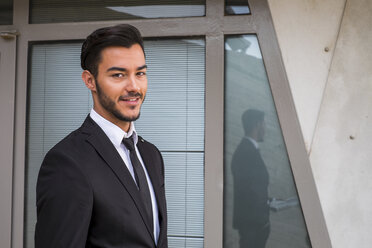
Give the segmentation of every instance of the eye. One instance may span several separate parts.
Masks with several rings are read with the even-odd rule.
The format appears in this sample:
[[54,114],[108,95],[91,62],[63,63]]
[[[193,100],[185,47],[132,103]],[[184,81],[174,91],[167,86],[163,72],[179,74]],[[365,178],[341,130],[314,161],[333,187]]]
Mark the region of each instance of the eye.
[[141,72],[137,72],[137,76],[145,76],[146,74],[146,72],[144,71],[139,71]]
[[122,73],[116,73],[112,75],[112,77],[117,78],[123,78],[125,75]]

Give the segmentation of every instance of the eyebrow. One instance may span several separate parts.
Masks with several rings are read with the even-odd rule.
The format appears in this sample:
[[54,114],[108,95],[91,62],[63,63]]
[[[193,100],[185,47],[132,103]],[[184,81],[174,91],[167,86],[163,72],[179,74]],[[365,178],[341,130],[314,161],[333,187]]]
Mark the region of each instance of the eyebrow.
[[[118,67],[109,67],[111,68],[107,69],[107,72],[114,71],[119,71],[126,72],[127,70],[126,68]],[[144,65],[137,67],[137,70],[142,70],[147,68],[147,65]]]

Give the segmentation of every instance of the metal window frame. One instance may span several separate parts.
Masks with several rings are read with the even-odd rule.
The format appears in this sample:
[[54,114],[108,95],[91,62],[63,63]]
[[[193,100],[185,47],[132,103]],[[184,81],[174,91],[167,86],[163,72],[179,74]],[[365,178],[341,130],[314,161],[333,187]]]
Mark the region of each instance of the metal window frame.
[[[267,0],[252,0],[248,2],[252,14],[231,16],[224,14],[224,0],[206,0],[206,15],[202,17],[127,20],[123,20],[139,28],[144,37],[176,37],[199,36],[205,37],[206,44],[205,127],[205,237],[204,246],[208,248],[223,247],[223,176],[224,86],[224,41],[225,35],[239,34],[256,34],[259,41],[270,85],[294,177],[309,234],[313,247],[331,247],[330,241],[310,165],[299,124],[275,33]],[[123,21],[104,21],[73,23],[39,24],[29,24],[29,0],[14,0],[13,25],[4,25],[0,26],[1,31],[15,29],[20,33],[17,41],[16,62],[17,75],[15,86],[15,93],[9,97],[16,104],[12,107],[0,105],[1,111],[10,111],[14,113],[14,122],[5,123],[4,128],[12,134],[14,128],[13,144],[13,154],[7,155],[12,161],[7,162],[8,166],[13,167],[13,171],[9,170],[1,177],[8,178],[12,181],[12,188],[9,192],[12,196],[11,223],[0,223],[0,228],[11,228],[11,240],[0,240],[0,247],[23,247],[24,215],[25,157],[28,67],[28,53],[29,43],[34,41],[71,40],[80,40],[86,37],[91,31],[100,27],[122,23]]]
[[0,84],[0,116],[2,116],[0,134],[0,156],[1,160],[0,173],[0,195],[1,199],[0,206],[0,241],[9,248],[11,237],[12,191],[13,183],[12,171],[13,159],[13,142],[14,122],[15,78],[16,74],[15,69],[16,36],[10,33],[0,32],[0,73],[2,81]]

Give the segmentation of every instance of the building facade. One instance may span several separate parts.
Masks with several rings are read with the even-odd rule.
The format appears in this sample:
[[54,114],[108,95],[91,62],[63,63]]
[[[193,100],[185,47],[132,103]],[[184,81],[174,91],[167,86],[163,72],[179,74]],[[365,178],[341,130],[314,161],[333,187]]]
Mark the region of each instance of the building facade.
[[[370,0],[329,1],[261,0],[239,1],[208,0],[178,1],[131,1],[7,0],[0,3],[0,109],[1,113],[0,222],[0,247],[33,247],[33,235],[36,218],[35,205],[35,186],[39,166],[45,153],[60,139],[79,126],[92,107],[92,100],[80,77],[79,55],[82,40],[96,28],[127,22],[137,27],[144,36],[149,73],[149,92],[136,127],[141,135],[158,146],[164,156],[166,167],[166,188],[169,216],[169,247],[238,247],[241,233],[235,224],[236,206],[245,202],[258,202],[262,197],[268,202],[270,230],[265,247],[369,247],[372,241],[368,231],[372,215],[369,207],[371,183],[369,178],[371,157],[368,144],[372,137],[370,114],[372,102],[372,47],[372,32],[370,28],[372,5]],[[258,143],[263,163],[260,168],[254,167],[251,156],[237,161],[244,167],[253,166],[240,180],[233,173],[239,144],[248,136],[242,117],[246,111],[254,109],[264,113],[264,136]],[[246,192],[237,195],[237,180],[248,181],[243,187],[254,192],[260,188],[260,199]],[[244,213],[239,213],[238,218],[248,218],[253,209]]]

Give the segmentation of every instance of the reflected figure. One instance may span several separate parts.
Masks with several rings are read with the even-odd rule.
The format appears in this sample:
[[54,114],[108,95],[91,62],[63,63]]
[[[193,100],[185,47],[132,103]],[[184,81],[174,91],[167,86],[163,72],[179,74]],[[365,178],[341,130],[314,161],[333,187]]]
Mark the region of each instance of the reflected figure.
[[240,248],[264,248],[270,232],[268,196],[268,189],[269,177],[268,172],[260,153],[258,142],[263,142],[265,131],[264,112],[253,109],[248,109],[242,114],[242,119],[245,135],[234,153],[231,166],[232,170],[234,186],[234,196],[233,227],[239,231],[240,239]]

